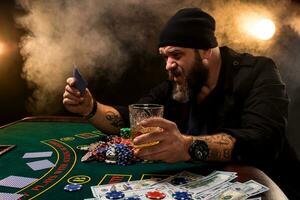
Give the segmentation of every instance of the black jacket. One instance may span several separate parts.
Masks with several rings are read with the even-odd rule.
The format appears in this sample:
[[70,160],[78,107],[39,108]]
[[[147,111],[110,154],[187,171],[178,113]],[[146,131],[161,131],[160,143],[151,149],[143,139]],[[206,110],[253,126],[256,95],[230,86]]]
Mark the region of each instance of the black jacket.
[[[172,85],[171,81],[166,81],[151,90],[149,94],[140,99],[137,103],[152,103],[163,104],[165,107],[165,118],[175,122],[181,132],[195,135],[225,132],[234,136],[237,140],[234,150],[234,160],[250,163],[263,163],[276,160],[282,150],[286,140],[285,135],[286,125],[287,127],[288,99],[285,86],[280,77],[277,67],[271,59],[264,57],[253,56],[249,54],[240,54],[227,47],[221,47],[222,66],[217,86],[211,94],[201,104],[197,105],[192,102],[182,104],[171,99]],[[116,107],[121,114],[124,120],[128,123],[128,108]],[[191,114],[194,121],[193,125],[198,125],[190,129]]]

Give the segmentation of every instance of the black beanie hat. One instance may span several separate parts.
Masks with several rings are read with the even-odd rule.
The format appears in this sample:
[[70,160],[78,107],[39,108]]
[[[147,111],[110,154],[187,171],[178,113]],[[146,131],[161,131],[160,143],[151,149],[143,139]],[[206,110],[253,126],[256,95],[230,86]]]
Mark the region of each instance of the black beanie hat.
[[190,48],[201,49],[207,49],[216,47],[218,44],[216,38],[214,34],[215,28],[215,22],[214,18],[207,13],[197,8],[185,8],[180,10],[172,17],[168,21],[161,33],[159,41],[159,47],[170,46],[174,46]]

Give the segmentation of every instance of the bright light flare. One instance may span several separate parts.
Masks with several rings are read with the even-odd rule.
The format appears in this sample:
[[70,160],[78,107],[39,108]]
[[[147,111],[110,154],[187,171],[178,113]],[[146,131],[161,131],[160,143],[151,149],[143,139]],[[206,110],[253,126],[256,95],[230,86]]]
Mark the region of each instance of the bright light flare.
[[272,20],[265,18],[259,18],[261,19],[250,20],[246,22],[244,27],[245,31],[254,37],[263,40],[269,40],[274,34],[276,30],[276,28],[274,23]]
[[0,54],[1,56],[4,52],[4,44],[0,42]]

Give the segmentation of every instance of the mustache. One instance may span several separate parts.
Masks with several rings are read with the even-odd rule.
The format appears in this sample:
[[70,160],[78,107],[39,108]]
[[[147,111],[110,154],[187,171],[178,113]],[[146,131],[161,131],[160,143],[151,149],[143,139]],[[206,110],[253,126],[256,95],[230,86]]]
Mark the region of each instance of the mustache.
[[181,67],[177,66],[177,67],[169,71],[168,72],[169,80],[171,80],[174,78],[172,77],[176,77],[182,75],[183,75],[183,71]]

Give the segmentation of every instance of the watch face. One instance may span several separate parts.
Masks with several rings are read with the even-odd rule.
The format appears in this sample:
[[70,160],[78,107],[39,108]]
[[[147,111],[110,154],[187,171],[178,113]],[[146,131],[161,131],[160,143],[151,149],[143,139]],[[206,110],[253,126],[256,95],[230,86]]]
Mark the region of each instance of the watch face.
[[203,154],[201,150],[202,149],[196,148],[195,152],[195,156],[197,159],[198,160],[202,160],[203,158]]
[[198,161],[202,161],[206,159],[208,155],[209,151],[208,146],[205,141],[199,140],[195,140],[192,144],[189,151],[190,153],[190,157],[191,155],[192,159]]

